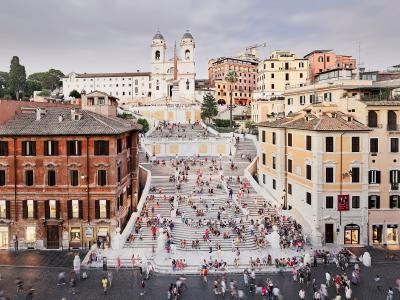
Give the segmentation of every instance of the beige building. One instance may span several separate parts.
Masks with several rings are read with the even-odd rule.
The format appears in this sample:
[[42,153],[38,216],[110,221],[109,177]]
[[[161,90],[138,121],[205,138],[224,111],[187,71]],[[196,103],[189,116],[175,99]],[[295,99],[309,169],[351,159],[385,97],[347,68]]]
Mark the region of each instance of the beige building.
[[255,91],[253,97],[255,100],[260,99],[264,99],[276,95],[282,95],[288,86],[301,86],[305,84],[307,79],[308,65],[308,59],[297,58],[293,52],[277,50],[272,52],[268,58],[260,62],[258,66],[257,82]]
[[251,120],[256,123],[263,122],[282,114],[284,114],[285,109],[284,98],[283,96],[279,97],[272,97],[268,99],[259,99],[251,103]]
[[400,129],[400,102],[394,91],[400,87],[400,80],[395,80],[376,82],[365,80],[345,80],[326,83],[321,83],[287,90],[285,94],[285,113],[289,114],[303,109],[318,108],[329,106],[334,109],[351,115],[371,129],[368,135],[368,169],[365,170],[369,180],[368,196],[369,222],[369,233],[368,240],[369,244],[399,244],[399,237],[398,226],[400,226],[400,191],[399,187],[400,175],[399,149]]
[[[270,196],[277,200],[305,227],[305,231],[309,233],[312,243],[316,245],[327,243],[356,245],[354,244],[367,244],[367,215],[368,179],[366,170],[368,165],[368,127],[355,120],[352,116],[331,110],[327,111],[320,109],[309,109],[289,117],[279,118],[273,121],[258,123],[259,140],[261,152],[258,161],[258,176],[260,184]],[[339,211],[341,197],[346,197],[347,209]]]

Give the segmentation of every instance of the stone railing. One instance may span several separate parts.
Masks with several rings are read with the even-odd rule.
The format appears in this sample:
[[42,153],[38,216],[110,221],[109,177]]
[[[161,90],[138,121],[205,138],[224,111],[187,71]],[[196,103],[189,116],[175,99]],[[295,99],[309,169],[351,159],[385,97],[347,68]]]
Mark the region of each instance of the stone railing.
[[125,243],[129,236],[132,232],[137,218],[139,217],[147,198],[151,184],[151,180],[152,176],[150,171],[139,165],[139,182],[140,180],[140,175],[145,176],[145,184],[139,201],[137,207],[136,212],[132,213],[132,214],[125,228],[122,233],[117,233],[112,240],[111,245],[112,249],[116,250],[118,249],[122,249]]

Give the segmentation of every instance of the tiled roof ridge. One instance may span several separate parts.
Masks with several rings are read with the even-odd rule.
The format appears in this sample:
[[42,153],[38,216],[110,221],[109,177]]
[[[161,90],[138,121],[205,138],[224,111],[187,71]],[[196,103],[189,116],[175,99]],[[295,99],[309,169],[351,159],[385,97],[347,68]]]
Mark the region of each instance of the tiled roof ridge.
[[95,115],[97,114],[90,111],[84,110],[85,113],[97,121],[108,127],[113,130],[115,130],[115,128],[105,122],[101,120],[97,117]]

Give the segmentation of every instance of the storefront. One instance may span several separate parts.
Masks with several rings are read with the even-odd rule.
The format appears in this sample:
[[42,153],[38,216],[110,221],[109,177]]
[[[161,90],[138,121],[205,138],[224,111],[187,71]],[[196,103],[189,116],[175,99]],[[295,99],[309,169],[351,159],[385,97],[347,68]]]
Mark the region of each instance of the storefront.
[[349,224],[344,227],[344,244],[359,244],[360,242],[360,228],[358,225],[354,224]]
[[100,226],[98,227],[97,228],[97,243],[101,248],[105,248],[109,247],[110,243],[109,234],[109,229],[108,227]]
[[9,230],[8,226],[0,226],[0,249],[8,249],[9,247]]
[[372,225],[372,238],[373,244],[380,244],[382,243],[383,231],[383,225],[377,224],[379,225]]
[[81,227],[76,226],[72,226],[70,227],[69,236],[69,247],[74,249],[78,249],[81,248],[82,244],[82,232]]
[[390,245],[398,244],[398,225],[396,224],[388,224],[386,230],[386,242],[389,246]]

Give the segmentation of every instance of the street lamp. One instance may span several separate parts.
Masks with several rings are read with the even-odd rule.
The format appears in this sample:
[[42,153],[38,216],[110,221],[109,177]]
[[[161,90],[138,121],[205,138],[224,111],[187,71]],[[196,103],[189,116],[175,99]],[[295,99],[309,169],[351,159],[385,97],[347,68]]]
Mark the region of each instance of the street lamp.
[[220,170],[222,170],[222,154],[219,154],[220,164]]

